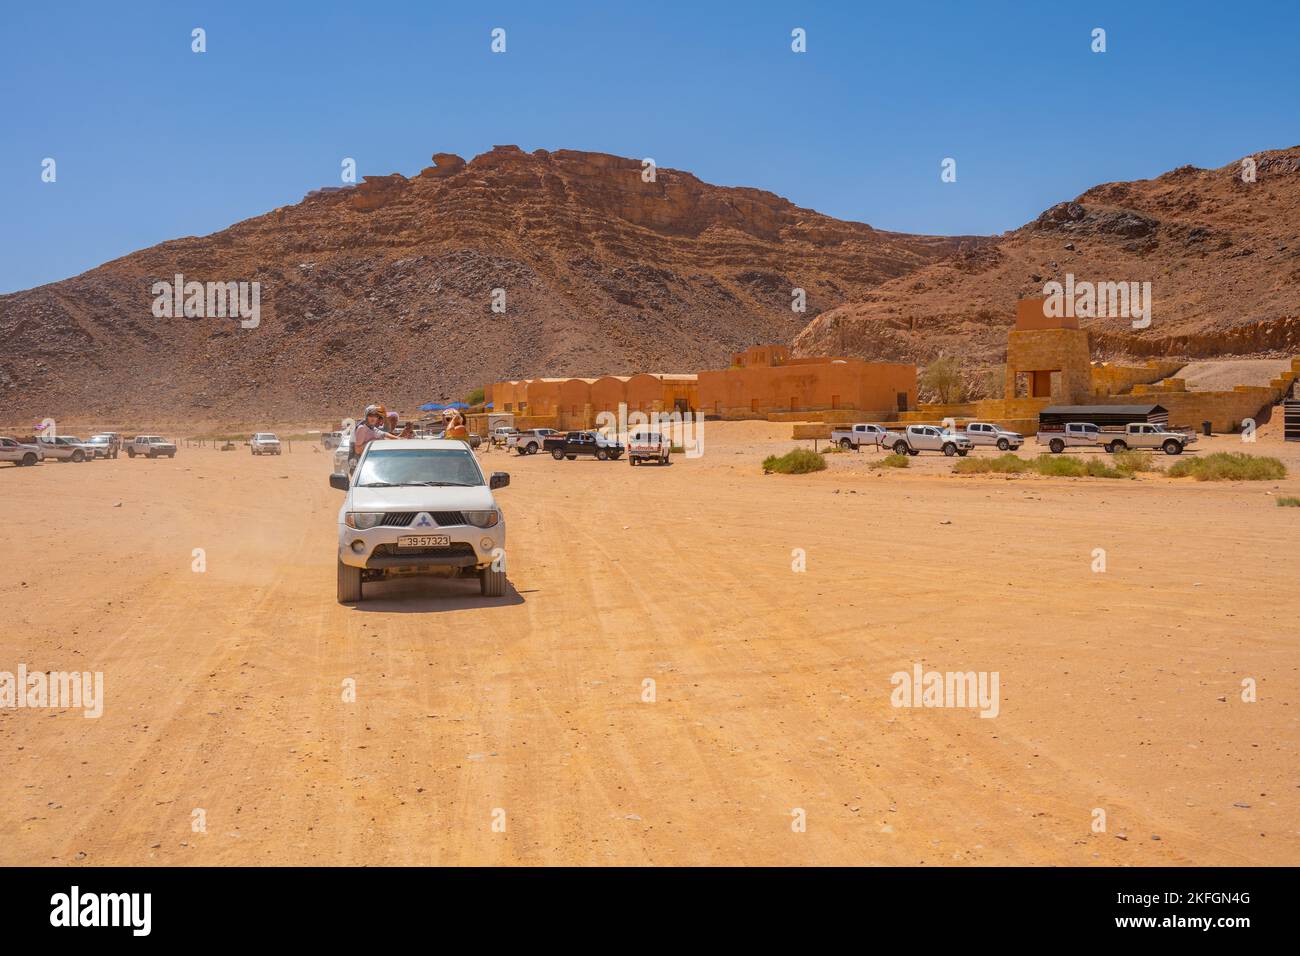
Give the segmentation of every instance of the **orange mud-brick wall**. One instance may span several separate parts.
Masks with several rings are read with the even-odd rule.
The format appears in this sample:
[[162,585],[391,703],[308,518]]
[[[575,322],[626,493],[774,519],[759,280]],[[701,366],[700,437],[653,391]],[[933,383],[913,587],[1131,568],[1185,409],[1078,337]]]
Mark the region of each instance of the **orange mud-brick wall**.
[[783,345],[756,346],[733,356],[730,369],[699,372],[699,400],[702,413],[727,419],[761,418],[795,412],[858,410],[880,413],[904,411],[916,405],[917,373],[914,364],[869,362],[857,359],[829,357],[791,358]]
[[1073,317],[1049,317],[1044,314],[1042,296],[1018,300],[1016,325],[1009,334],[1004,397],[1009,401],[1020,397],[1048,399],[1063,403],[1083,402],[1092,393],[1093,379],[1088,333],[1078,327],[1078,319]]

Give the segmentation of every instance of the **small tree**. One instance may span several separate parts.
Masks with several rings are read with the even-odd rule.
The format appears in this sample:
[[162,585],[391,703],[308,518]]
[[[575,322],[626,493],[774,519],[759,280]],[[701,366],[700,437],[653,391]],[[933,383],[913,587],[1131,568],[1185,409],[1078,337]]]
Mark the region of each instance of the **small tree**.
[[480,387],[475,389],[464,398],[464,402],[468,405],[475,406],[482,404],[485,398],[485,393],[484,388]]
[[944,405],[962,401],[964,396],[964,388],[960,369],[956,359],[950,356],[940,356],[929,364],[921,374],[920,386]]

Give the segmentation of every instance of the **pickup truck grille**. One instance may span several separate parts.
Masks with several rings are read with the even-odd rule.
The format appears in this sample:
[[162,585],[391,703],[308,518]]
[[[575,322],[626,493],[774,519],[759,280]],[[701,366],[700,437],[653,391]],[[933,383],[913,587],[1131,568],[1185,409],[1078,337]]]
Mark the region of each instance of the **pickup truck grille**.
[[462,557],[474,558],[476,556],[472,545],[465,543],[454,543],[446,547],[410,548],[400,548],[395,545],[383,544],[377,546],[371,554],[377,557],[437,557],[441,558]]
[[[419,512],[388,512],[380,522],[380,526],[393,527],[409,527]],[[468,524],[463,513],[458,511],[450,512],[434,512],[430,513],[436,523],[440,526],[451,526]]]

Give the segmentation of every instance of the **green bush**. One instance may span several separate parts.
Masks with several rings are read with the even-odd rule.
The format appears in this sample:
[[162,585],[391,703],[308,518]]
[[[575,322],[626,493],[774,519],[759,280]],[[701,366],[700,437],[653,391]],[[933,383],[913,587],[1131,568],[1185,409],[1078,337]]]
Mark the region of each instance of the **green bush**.
[[1123,472],[1112,467],[1103,460],[1094,457],[1086,459],[1078,457],[1044,454],[1028,460],[1011,453],[1004,453],[996,458],[988,459],[970,458],[957,462],[953,469],[953,474],[971,474],[988,473],[1017,474],[1033,472],[1046,476],[1067,477],[1090,477],[1113,478],[1131,477],[1131,473]]
[[1122,472],[1132,473],[1141,472],[1154,472],[1159,470],[1154,464],[1153,453],[1147,450],[1127,450],[1115,453],[1112,457],[1115,468]]
[[909,467],[909,455],[892,453],[878,461],[871,464],[871,468],[905,468]]
[[1276,499],[1278,507],[1295,507],[1300,508],[1300,498],[1294,497],[1280,497]]
[[823,470],[828,468],[824,457],[821,453],[805,449],[795,449],[781,456],[770,455],[763,461],[762,466],[764,473],[773,472],[783,474],[803,474]]
[[967,458],[959,461],[954,465],[953,474],[969,474],[992,473],[1018,474],[1034,470],[1034,463],[1009,452],[1001,455],[996,458]]
[[1276,458],[1252,456],[1242,453],[1217,452],[1203,457],[1190,458],[1179,461],[1166,472],[1171,478],[1192,477],[1199,481],[1274,480],[1285,478],[1287,473],[1284,465]]

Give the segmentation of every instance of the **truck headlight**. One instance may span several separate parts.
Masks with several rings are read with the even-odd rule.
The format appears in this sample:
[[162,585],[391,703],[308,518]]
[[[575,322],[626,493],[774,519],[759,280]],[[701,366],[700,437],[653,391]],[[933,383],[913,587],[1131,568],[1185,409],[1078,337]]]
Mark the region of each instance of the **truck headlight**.
[[359,530],[368,530],[378,525],[384,516],[384,512],[371,513],[363,512],[347,512],[345,518],[345,522],[346,526]]
[[467,522],[472,525],[481,528],[489,528],[497,525],[499,518],[499,513],[496,509],[486,511],[467,511],[463,513]]

